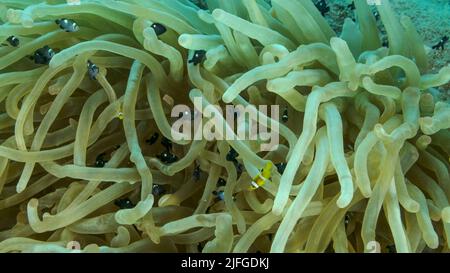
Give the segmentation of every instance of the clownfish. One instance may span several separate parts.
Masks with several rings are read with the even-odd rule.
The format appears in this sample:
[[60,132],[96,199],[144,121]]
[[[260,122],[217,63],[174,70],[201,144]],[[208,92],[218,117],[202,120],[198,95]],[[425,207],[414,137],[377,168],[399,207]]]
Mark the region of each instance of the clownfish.
[[64,18],[60,19],[55,20],[55,23],[63,30],[67,32],[77,32],[79,29],[79,27],[76,22],[70,19]]
[[270,181],[273,164],[272,162],[268,162],[264,167],[259,174],[254,177],[249,188],[249,190],[255,190],[262,186],[263,185],[268,181]]

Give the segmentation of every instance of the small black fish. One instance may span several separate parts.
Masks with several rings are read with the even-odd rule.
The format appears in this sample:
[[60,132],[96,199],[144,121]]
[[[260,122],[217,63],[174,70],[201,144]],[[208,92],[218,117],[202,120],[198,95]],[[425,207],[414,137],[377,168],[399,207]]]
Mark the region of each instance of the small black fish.
[[20,44],[20,40],[15,36],[11,36],[9,37],[8,37],[6,41],[11,45],[11,46],[16,47]]
[[321,12],[322,16],[323,16],[330,11],[330,9],[326,1],[324,0],[320,0],[315,3],[316,8]]
[[234,201],[236,201],[237,200],[236,195],[237,194],[233,194],[232,199]]
[[444,36],[437,44],[432,47],[432,49],[437,49],[435,50],[441,49],[439,50],[444,50],[444,47],[447,42],[448,42],[449,38],[448,36]]
[[201,175],[201,171],[199,165],[198,165],[194,168],[193,175],[193,176],[196,181],[200,180]]
[[216,187],[222,187],[226,185],[226,180],[222,179],[224,178],[219,178],[216,185],[218,186]]
[[92,80],[96,80],[96,76],[97,76],[99,72],[99,68],[93,63],[89,60],[88,61],[88,66],[87,64],[89,78]]
[[121,209],[130,209],[134,207],[134,205],[133,204],[129,198],[126,198],[122,199],[118,199],[113,203]]
[[162,145],[169,151],[171,150],[173,146],[172,141],[165,137],[163,137],[163,139],[161,141],[161,145]]
[[282,120],[285,124],[288,120],[288,109],[286,108],[283,113],[282,118]]
[[190,63],[194,63],[192,64],[197,65],[203,62],[206,58],[206,51],[204,50],[196,50],[194,53],[193,58],[187,62]]
[[103,168],[107,162],[104,158],[104,156],[107,154],[103,153],[99,155],[98,155],[95,162],[95,167],[99,168]]
[[164,34],[167,30],[165,26],[159,23],[155,23],[150,26],[154,29],[154,30],[157,36]]
[[146,140],[146,143],[150,145],[153,145],[155,142],[156,144],[156,142],[159,137],[159,133],[155,132],[150,138]]
[[52,48],[51,48],[47,45],[35,51],[33,56],[30,58],[37,64],[48,64],[55,54],[55,53]]
[[350,213],[348,213],[345,215],[344,222],[345,226],[348,227],[346,226],[350,223],[351,219]]
[[153,195],[159,196],[164,194],[166,193],[166,189],[161,185],[160,185],[154,184],[156,185],[153,185],[152,191]]
[[286,163],[279,163],[275,164],[276,167],[278,172],[281,174],[283,174],[286,166]]
[[55,20],[55,23],[62,29],[67,32],[77,32],[79,29],[79,27],[76,22],[70,19],[64,18],[60,19]]
[[235,148],[231,148],[229,152],[228,152],[226,156],[226,160],[229,161],[234,162],[239,155],[234,149]]
[[395,245],[390,245],[386,246],[386,247],[389,253],[395,253],[396,252],[396,248]]
[[380,19],[380,15],[378,11],[374,11],[374,13],[373,13],[376,20],[378,21]]
[[169,153],[171,152],[166,151],[157,156],[157,158],[162,161],[162,162],[166,164],[170,164],[175,162],[179,159],[178,158],[176,155]]

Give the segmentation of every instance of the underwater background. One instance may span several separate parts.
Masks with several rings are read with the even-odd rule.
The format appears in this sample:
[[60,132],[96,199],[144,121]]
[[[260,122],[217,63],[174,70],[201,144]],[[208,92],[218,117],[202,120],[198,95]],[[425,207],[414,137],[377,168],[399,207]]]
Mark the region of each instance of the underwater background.
[[[434,73],[450,63],[450,46],[448,45],[442,50],[432,50],[431,47],[439,42],[442,37],[446,36],[450,36],[450,0],[393,0],[391,3],[392,7],[399,16],[404,15],[410,17],[422,38],[426,46],[428,46],[428,54],[430,66],[430,72]],[[348,7],[352,0],[327,0],[330,6],[330,11],[325,16],[330,24],[337,33],[341,32],[343,23],[345,18],[349,17],[354,18],[354,13]],[[441,86],[442,98],[446,100],[450,98],[449,84]],[[383,29],[382,24],[378,21],[380,29]]]
[[[430,66],[430,72],[436,73],[443,67],[450,63],[450,46],[447,46],[440,50],[432,50],[432,46],[439,42],[442,37],[450,35],[450,0],[395,0],[391,2],[392,7],[399,16],[404,15],[410,17],[427,47]],[[352,0],[326,0],[330,9],[325,15],[328,22],[339,35],[340,35],[345,18],[354,18],[354,11],[350,7]],[[447,100],[450,98],[449,83],[439,88],[442,93],[442,99]],[[383,25],[378,21],[380,30],[385,34]],[[196,3],[199,0],[191,0]],[[315,0],[315,4],[320,1]],[[376,10],[374,6],[373,10]],[[270,2],[270,0],[265,1]]]
[[[430,47],[435,44],[444,36],[450,34],[450,0],[395,0],[390,3],[398,15],[405,15],[411,18],[420,35],[422,36],[426,45]],[[326,15],[328,21],[333,28],[337,33],[341,32],[342,26],[345,18],[349,17],[354,19],[354,14],[353,10],[349,8],[353,0],[325,0],[330,7],[329,11]],[[433,65],[429,68],[434,72],[436,72],[441,68],[450,62],[450,47],[446,46],[443,50],[430,52],[430,63]],[[202,0],[191,0],[192,2],[197,3]],[[380,28],[383,28],[382,24],[378,24]],[[269,4],[270,0],[266,0]],[[315,4],[319,1],[315,0]]]

